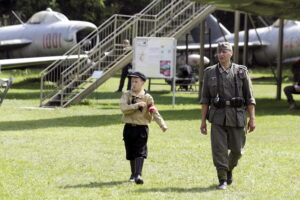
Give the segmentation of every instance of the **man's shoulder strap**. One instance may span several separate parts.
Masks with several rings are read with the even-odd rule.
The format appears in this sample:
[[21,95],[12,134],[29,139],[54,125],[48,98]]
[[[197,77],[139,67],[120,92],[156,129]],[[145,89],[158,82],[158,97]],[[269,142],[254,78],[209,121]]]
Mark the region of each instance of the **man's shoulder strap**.
[[214,69],[215,67],[216,69],[217,64],[210,66],[205,68],[204,71],[209,71]]
[[239,65],[234,63],[233,62],[234,72],[240,79],[244,79],[247,75],[248,70],[246,66],[242,65]]

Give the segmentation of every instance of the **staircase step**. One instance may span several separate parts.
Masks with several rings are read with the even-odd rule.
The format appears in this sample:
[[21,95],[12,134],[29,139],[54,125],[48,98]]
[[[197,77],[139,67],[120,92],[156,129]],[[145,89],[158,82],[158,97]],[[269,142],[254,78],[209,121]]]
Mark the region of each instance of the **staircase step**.
[[83,82],[89,83],[93,83],[95,81],[89,80],[78,80],[74,81],[76,82],[85,83]]
[[[55,99],[51,100],[51,102],[60,102],[61,100],[61,99]],[[64,102],[65,101],[67,100],[62,100]]]
[[74,90],[77,89],[82,90],[86,88],[84,87],[67,87]]
[[66,96],[65,97],[64,99],[68,101],[78,94],[80,93],[75,93],[77,94],[74,94]]

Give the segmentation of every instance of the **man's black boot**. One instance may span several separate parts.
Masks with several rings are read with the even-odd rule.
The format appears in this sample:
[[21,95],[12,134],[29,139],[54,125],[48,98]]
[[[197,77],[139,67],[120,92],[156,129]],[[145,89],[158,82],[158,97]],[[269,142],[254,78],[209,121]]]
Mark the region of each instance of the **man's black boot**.
[[135,180],[135,175],[134,177],[135,171],[135,160],[130,160],[131,171],[131,175],[128,181],[130,182],[134,182]]
[[144,159],[143,157],[139,157],[135,159],[135,180],[136,184],[143,184],[144,182],[141,175],[142,175],[142,171]]
[[227,184],[230,185],[232,184],[233,180],[232,174],[232,170],[228,171],[227,172]]
[[219,182],[219,186],[218,184],[217,189],[224,190],[227,188],[227,181],[225,180],[220,180]]

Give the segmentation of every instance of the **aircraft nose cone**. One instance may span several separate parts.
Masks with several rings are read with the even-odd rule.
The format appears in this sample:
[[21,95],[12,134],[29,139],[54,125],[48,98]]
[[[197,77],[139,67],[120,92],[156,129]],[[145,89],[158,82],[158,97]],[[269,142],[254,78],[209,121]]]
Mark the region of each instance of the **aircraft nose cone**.
[[79,42],[87,36],[92,32],[97,29],[96,25],[92,24],[94,23],[79,21],[72,21],[72,24],[69,26],[68,31],[68,36],[66,39],[66,41],[73,41],[73,40],[77,43]]
[[76,25],[80,27],[77,28],[76,37],[75,35],[77,44],[83,40],[84,40],[82,43],[82,50],[86,51],[90,51],[97,43],[98,42],[98,38],[97,35],[91,33],[93,32],[96,33],[95,31],[97,28],[94,24],[87,22],[85,22],[83,23]]
[[76,25],[81,29],[85,29],[90,28],[88,29],[96,30],[97,28],[98,27],[94,24],[89,22],[82,22]]

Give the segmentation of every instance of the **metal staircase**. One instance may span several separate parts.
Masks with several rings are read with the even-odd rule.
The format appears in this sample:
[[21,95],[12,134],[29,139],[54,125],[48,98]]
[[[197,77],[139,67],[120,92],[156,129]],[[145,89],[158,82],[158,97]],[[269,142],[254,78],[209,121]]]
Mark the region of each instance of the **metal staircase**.
[[[55,62],[41,72],[41,88],[40,105],[45,107],[52,106],[58,106],[65,107],[73,103],[77,103],[90,94],[119,70],[131,61],[132,57],[132,49],[124,48],[122,42],[126,39],[132,40],[136,37],[173,37],[177,39],[188,31],[207,16],[215,10],[216,7],[185,0],[154,0],[143,10],[139,13],[133,16],[121,15],[114,15],[103,23],[97,30],[92,33],[71,49],[65,55],[67,59]],[[77,60],[70,61],[67,58],[75,55],[79,56]],[[102,74],[99,78],[92,75],[97,72]]]

